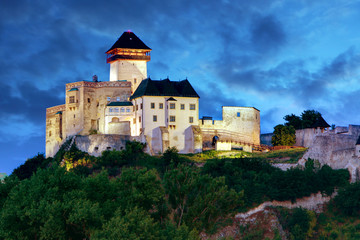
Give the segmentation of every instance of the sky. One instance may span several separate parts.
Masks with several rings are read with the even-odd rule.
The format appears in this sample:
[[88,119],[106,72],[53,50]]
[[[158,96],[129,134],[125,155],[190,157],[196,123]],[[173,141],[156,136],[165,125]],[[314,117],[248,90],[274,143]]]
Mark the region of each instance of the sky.
[[271,133],[275,125],[284,123],[283,117],[288,114],[300,115],[302,111],[313,109],[320,112],[330,125],[343,126],[360,123],[360,0],[272,0],[233,0],[156,0],[152,1],[140,0],[125,1],[71,0],[56,1],[36,0],[0,0],[0,172],[10,173],[27,159],[45,151],[45,113],[47,107],[64,104],[65,84],[70,82],[90,80],[95,73],[101,81],[109,81],[109,66],[106,62],[106,52],[124,31],[131,30],[147,45],[152,48],[151,60],[148,64],[148,75],[155,80],[169,78],[176,81],[187,78],[200,96],[200,116],[211,116],[215,119],[221,119],[221,106],[240,106],[255,107],[261,111],[261,133]]

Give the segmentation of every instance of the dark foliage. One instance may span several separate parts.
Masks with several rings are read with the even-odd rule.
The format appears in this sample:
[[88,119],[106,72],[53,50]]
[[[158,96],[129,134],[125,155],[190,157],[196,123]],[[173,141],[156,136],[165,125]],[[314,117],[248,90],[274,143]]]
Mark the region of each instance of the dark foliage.
[[26,162],[18,167],[19,168],[14,169],[12,175],[15,175],[21,180],[29,178],[39,169],[37,168],[45,168],[49,164],[49,160],[52,160],[50,159],[46,159],[44,155],[39,153],[38,155],[34,157],[27,160],[26,161]]
[[314,124],[316,121],[321,115],[322,114],[317,111],[313,110],[306,110],[301,113],[300,117],[293,114],[290,115],[286,115],[284,118],[285,122],[285,126],[292,126],[296,129],[298,129],[311,128]]
[[209,174],[215,177],[224,176],[228,186],[239,192],[243,190],[244,192],[245,207],[248,208],[267,200],[290,200],[294,201],[298,198],[308,196],[312,193],[322,192],[329,195],[333,192],[335,187],[344,186],[349,178],[349,174],[347,170],[334,170],[326,165],[319,169],[314,166],[314,161],[310,159],[305,169],[292,168],[286,171],[282,171],[261,160],[251,159],[214,159],[207,162],[202,169],[203,173]]
[[346,186],[345,188],[339,190],[338,195],[336,196],[334,200],[335,204],[337,207],[343,214],[351,216],[355,216],[359,217],[360,215],[360,182],[356,182]]

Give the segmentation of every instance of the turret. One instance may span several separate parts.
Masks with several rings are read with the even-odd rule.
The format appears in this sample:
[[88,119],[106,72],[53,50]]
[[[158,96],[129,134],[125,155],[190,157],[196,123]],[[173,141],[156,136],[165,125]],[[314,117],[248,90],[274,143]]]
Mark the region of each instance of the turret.
[[150,61],[150,53],[151,49],[147,46],[131,31],[128,31],[123,33],[110,49],[106,52],[107,56],[107,63],[110,63],[110,81],[130,81],[132,85],[131,89],[133,93],[139,85],[143,79],[147,78],[147,62]]

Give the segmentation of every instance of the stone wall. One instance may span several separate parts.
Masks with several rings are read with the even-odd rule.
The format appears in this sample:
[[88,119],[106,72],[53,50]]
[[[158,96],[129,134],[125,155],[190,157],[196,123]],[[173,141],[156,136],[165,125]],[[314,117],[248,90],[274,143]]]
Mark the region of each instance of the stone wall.
[[[355,147],[358,137],[357,135],[339,134],[320,134],[314,138],[313,142],[307,151],[302,158],[299,163],[303,165],[308,158],[318,160],[321,165],[327,164],[334,169],[348,169],[351,175],[351,181],[354,181],[358,179],[356,172],[358,172],[360,168],[360,158],[355,155]],[[354,128],[353,132],[356,133],[357,128]]]
[[272,140],[273,133],[268,133],[266,134],[261,134],[260,137],[260,143],[264,145],[272,146],[271,140]]
[[76,146],[82,151],[88,152],[91,155],[96,156],[100,156],[103,151],[108,150],[115,150],[113,149],[120,151],[124,149],[125,149],[126,143],[128,141],[134,141],[132,140],[140,141],[139,137],[132,137],[128,135],[105,134],[93,134],[95,135],[81,136],[76,136],[75,141]]

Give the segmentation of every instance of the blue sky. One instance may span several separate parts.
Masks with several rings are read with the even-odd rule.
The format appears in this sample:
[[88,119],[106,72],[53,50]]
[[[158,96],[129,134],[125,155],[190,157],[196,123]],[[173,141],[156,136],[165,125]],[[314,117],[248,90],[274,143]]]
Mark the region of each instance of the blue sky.
[[148,65],[148,73],[152,79],[163,79],[168,77],[172,80],[188,79],[200,96],[200,116],[212,116],[216,119],[221,119],[221,106],[253,106],[261,111],[261,129],[263,133],[272,132],[274,126],[284,122],[283,116],[293,113],[299,115],[303,110],[314,109],[320,112],[328,123],[343,126],[350,124],[360,124],[360,82],[360,1],[350,0],[315,1],[311,0],[277,1],[260,0],[246,1],[215,0],[151,1],[140,0],[124,1],[65,0],[61,1],[29,0],[1,0],[0,8],[0,171],[9,173],[27,159],[45,151],[45,108],[64,103],[65,83],[90,79],[95,73],[102,82],[109,79],[109,67],[106,63],[106,52],[123,32],[130,29],[152,49],[151,60]]

